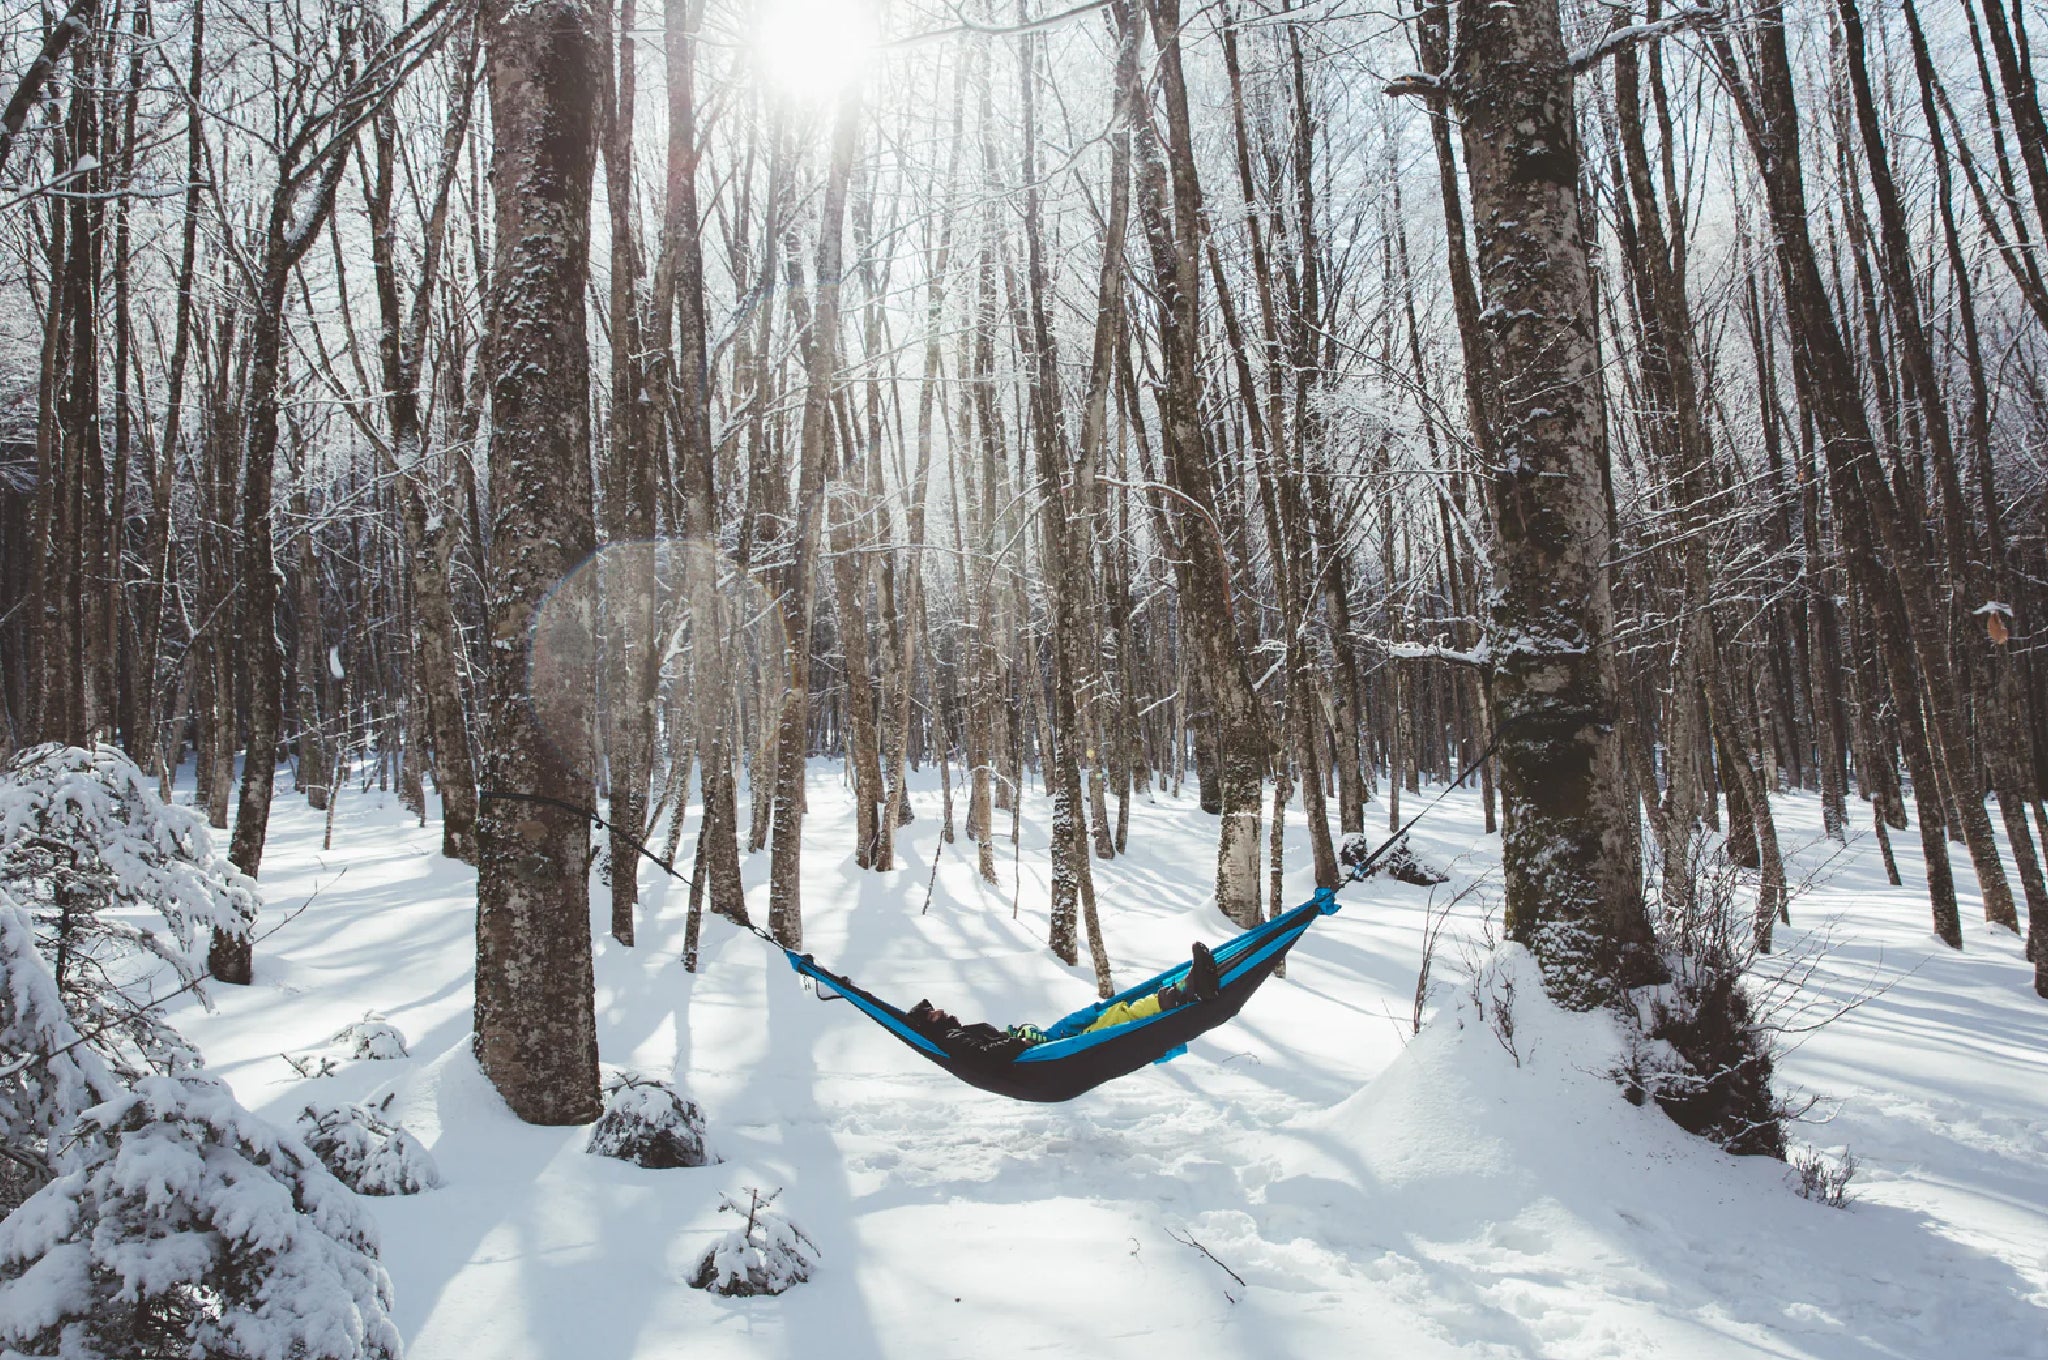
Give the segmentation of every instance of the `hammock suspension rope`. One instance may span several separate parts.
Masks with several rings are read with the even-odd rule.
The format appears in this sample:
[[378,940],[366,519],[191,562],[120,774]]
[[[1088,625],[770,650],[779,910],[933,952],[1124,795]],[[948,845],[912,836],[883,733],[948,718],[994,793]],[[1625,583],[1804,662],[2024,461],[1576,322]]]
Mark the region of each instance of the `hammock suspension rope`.
[[[1109,1008],[1185,982],[1191,965],[1183,962],[1109,998],[1069,1014],[1043,1030],[1044,1039],[1004,1058],[945,1045],[911,1021],[907,1013],[785,945],[751,920],[728,920],[779,951],[795,972],[842,997],[913,1050],[966,1083],[1008,1098],[1041,1103],[1065,1101],[1146,1065],[1179,1057],[1192,1039],[1232,1019],[1317,919],[1338,912],[1340,888],[1367,878],[1376,864],[1453,791],[1471,778],[1500,745],[1503,723],[1483,750],[1433,798],[1368,853],[1361,834],[1345,838],[1343,881],[1336,887],[1319,887],[1309,900],[1213,948],[1219,983],[1214,995],[1096,1031],[1089,1028]],[[482,788],[478,801],[517,802],[551,807],[588,820],[680,882],[689,876],[591,807],[543,795]]]

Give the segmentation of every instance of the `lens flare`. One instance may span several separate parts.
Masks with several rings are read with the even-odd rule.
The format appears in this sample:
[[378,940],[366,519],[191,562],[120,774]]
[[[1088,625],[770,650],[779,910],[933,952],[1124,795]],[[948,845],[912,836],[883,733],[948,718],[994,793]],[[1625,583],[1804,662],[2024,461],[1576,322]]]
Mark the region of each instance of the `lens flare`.
[[[671,732],[699,727],[709,717],[736,730],[740,705],[759,713],[777,713],[787,686],[787,641],[774,600],[754,578],[738,571],[715,544],[681,539],[610,544],[574,569],[544,599],[533,622],[529,702],[546,739],[567,768],[595,776],[601,743],[628,709],[654,712],[661,727]],[[638,682],[625,682],[608,664],[637,652],[652,669]],[[677,749],[672,740],[659,749]]]

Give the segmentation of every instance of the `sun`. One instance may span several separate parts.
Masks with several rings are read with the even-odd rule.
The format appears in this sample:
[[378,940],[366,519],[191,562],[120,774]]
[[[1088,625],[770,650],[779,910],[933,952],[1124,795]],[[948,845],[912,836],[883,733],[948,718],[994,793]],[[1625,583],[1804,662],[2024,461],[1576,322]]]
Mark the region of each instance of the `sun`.
[[879,37],[873,0],[762,0],[754,40],[759,66],[768,83],[785,96],[801,100],[830,101],[861,76],[875,52]]

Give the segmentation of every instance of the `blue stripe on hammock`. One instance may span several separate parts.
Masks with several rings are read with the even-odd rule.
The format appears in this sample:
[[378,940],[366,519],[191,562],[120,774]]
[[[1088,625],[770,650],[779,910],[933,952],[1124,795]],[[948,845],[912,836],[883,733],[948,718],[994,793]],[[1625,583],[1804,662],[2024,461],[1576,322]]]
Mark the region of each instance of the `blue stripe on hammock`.
[[[1337,909],[1334,889],[1319,889],[1310,900],[1223,943],[1212,951],[1226,983],[1244,971],[1236,966],[1242,954],[1260,950],[1270,940],[1283,936],[1298,937],[1317,915],[1333,914]],[[1182,962],[1103,1001],[1067,1015],[1045,1029],[1049,1041],[1063,1040],[1080,1034],[1106,1010],[1119,1003],[1145,996],[1185,977],[1191,965]],[[1271,956],[1269,950],[1260,953],[1261,958]]]
[[881,1008],[858,991],[850,990],[806,966],[803,957],[785,949],[785,955],[794,970],[834,989],[840,995],[876,1022],[926,1054],[941,1059],[950,1056],[933,1041],[888,1011]]
[[[1049,1039],[1022,1052],[1012,1062],[1021,1063],[1056,1061],[1131,1032],[1173,1012],[1167,1011],[1089,1033],[1086,1027],[1113,1005],[1145,996],[1184,978],[1191,965],[1183,962],[1102,1002],[1067,1015],[1046,1030]],[[1219,967],[1219,985],[1228,986],[1298,940],[1317,916],[1333,914],[1339,906],[1333,889],[1319,889],[1310,900],[1225,942],[1213,951]],[[807,964],[803,956],[783,950],[793,970],[833,989],[874,1021],[930,1057],[944,1060],[952,1057],[935,1042],[859,991],[851,989]]]
[[[1091,1032],[1066,1028],[1072,1022],[1085,1017],[1091,1021],[1119,1001],[1151,994],[1167,981],[1173,981],[1186,972],[1188,965],[1179,965],[1148,982],[1059,1022],[1059,1033],[1017,1056],[1014,1063],[1057,1061],[1108,1040],[1128,1034],[1175,1012],[1165,1011]],[[1248,942],[1252,952],[1234,951],[1229,968],[1222,968],[1219,958],[1220,985],[1229,986],[1296,942],[1313,921],[1312,903],[1273,920],[1239,938]]]

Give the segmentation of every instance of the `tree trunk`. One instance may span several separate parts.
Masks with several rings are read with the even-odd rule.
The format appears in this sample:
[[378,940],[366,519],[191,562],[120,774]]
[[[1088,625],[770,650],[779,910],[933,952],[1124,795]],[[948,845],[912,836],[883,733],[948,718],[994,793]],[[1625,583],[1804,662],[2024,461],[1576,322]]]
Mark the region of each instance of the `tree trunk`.
[[1581,1009],[1608,1001],[1659,972],[1640,892],[1633,802],[1622,769],[1612,645],[1614,615],[1606,567],[1609,539],[1594,346],[1596,319],[1578,197],[1579,166],[1571,83],[1555,4],[1466,6],[1461,11],[1455,89],[1475,223],[1490,372],[1483,404],[1497,448],[1486,477],[1494,518],[1491,657],[1504,805],[1505,924],[1510,936],[1536,952],[1553,997]]
[[[589,371],[585,319],[597,114],[593,100],[604,62],[592,13],[581,0],[512,4],[491,0],[482,11],[493,122],[496,260],[489,340],[492,416],[485,787],[587,805],[589,798],[590,705],[588,668],[557,660],[567,673],[533,675],[535,615],[545,595],[595,547],[590,466]],[[520,1118],[536,1124],[577,1124],[594,1119],[600,1109],[587,875],[588,821],[570,808],[492,799],[480,816],[475,1048],[483,1070]],[[553,688],[553,732],[544,732],[528,700],[530,689]],[[565,622],[595,632],[587,616]]]
[[[1181,57],[1179,0],[1149,0],[1166,134],[1163,145],[1142,102],[1134,103],[1141,152],[1137,159],[1137,197],[1158,289],[1164,381],[1158,392],[1163,462],[1184,550],[1176,559],[1182,625],[1214,719],[1214,780],[1220,816],[1216,884],[1216,903],[1227,918],[1247,930],[1261,919],[1261,790],[1269,759],[1265,728],[1238,638],[1230,571],[1209,470],[1202,409],[1199,276],[1202,205]],[[1146,98],[1141,88],[1131,95],[1136,102]]]
[[826,189],[821,209],[815,290],[805,345],[806,395],[802,419],[796,521],[786,588],[782,598],[783,633],[790,649],[787,684],[777,717],[777,759],[768,929],[786,949],[802,948],[801,844],[810,711],[809,662],[818,547],[824,511],[825,467],[832,417],[832,387],[836,377],[845,205],[856,144],[859,103],[857,87],[849,86],[835,111]]

